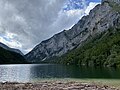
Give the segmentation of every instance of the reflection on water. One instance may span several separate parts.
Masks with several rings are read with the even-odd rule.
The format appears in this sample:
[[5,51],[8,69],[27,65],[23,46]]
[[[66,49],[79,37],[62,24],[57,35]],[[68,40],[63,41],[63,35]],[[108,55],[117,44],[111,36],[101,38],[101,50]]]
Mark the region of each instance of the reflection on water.
[[25,64],[23,65],[0,65],[0,82],[9,81],[14,82],[12,81],[23,82],[27,82],[31,81],[35,79],[46,78],[92,78],[96,79],[100,78],[101,80],[101,78],[112,79],[120,79],[120,71],[119,69],[109,68],[87,68],[83,67],[69,66],[60,65],[44,64],[40,64],[36,65],[30,64]]
[[30,77],[29,74],[30,76],[30,67],[32,66],[26,65],[1,65],[0,68],[0,82],[11,81],[20,81],[21,82],[25,80],[25,81],[29,81]]

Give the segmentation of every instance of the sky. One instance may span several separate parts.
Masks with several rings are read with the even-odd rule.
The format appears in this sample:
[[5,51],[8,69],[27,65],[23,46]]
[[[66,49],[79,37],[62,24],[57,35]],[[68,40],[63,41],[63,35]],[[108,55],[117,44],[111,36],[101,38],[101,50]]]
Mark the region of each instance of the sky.
[[9,46],[10,47],[19,49],[25,54],[27,53],[34,47],[42,41],[47,39],[51,37],[55,34],[65,29],[67,30],[69,29],[81,19],[84,15],[88,15],[91,9],[93,9],[96,5],[100,3],[100,0],[0,0],[0,42],[1,42]]

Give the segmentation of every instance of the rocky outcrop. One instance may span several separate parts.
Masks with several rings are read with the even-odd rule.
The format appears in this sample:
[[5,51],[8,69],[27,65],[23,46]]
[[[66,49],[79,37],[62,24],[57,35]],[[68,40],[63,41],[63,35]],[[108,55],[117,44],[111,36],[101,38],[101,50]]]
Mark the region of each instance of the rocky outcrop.
[[104,2],[111,2],[120,3],[120,0],[102,0],[102,4]]
[[71,50],[77,47],[90,36],[93,36],[102,32],[106,30],[108,30],[108,28],[113,27],[119,28],[120,26],[120,12],[118,10],[117,11],[112,3],[112,5],[109,3],[113,2],[115,5],[119,5],[118,3],[116,4],[116,2],[120,2],[119,0],[103,0],[102,3],[102,4],[97,5],[94,9],[90,11],[89,15],[85,16],[76,24],[69,30],[65,30],[55,35],[49,39],[44,41],[43,41],[38,45],[30,52],[26,55],[25,55],[28,60],[28,61],[33,62],[38,62],[43,61],[51,57],[56,56],[60,56],[64,54],[70,50]]

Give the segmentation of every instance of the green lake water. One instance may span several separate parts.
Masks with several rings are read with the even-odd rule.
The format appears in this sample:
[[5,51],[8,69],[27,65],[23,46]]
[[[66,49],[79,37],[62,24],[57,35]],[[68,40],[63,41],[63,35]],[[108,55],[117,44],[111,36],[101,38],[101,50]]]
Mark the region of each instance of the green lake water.
[[111,79],[118,80],[120,79],[120,69],[110,68],[96,68],[90,67],[92,68],[73,66],[58,65],[50,64],[22,64],[14,65],[10,64],[12,65],[0,65],[0,82],[4,82],[8,81],[13,82],[28,82],[36,80],[51,79],[64,79],[68,78],[73,79],[105,79],[109,80],[107,79],[113,80]]

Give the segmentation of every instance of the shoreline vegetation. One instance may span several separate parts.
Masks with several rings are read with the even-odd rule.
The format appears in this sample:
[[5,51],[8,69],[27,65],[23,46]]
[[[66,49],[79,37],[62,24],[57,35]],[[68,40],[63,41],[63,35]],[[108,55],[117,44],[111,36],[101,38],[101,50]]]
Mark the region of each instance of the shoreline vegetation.
[[95,79],[43,79],[33,82],[20,83],[16,82],[1,82],[0,85],[0,90],[119,90],[120,88],[120,80],[113,80],[109,79],[111,80]]

